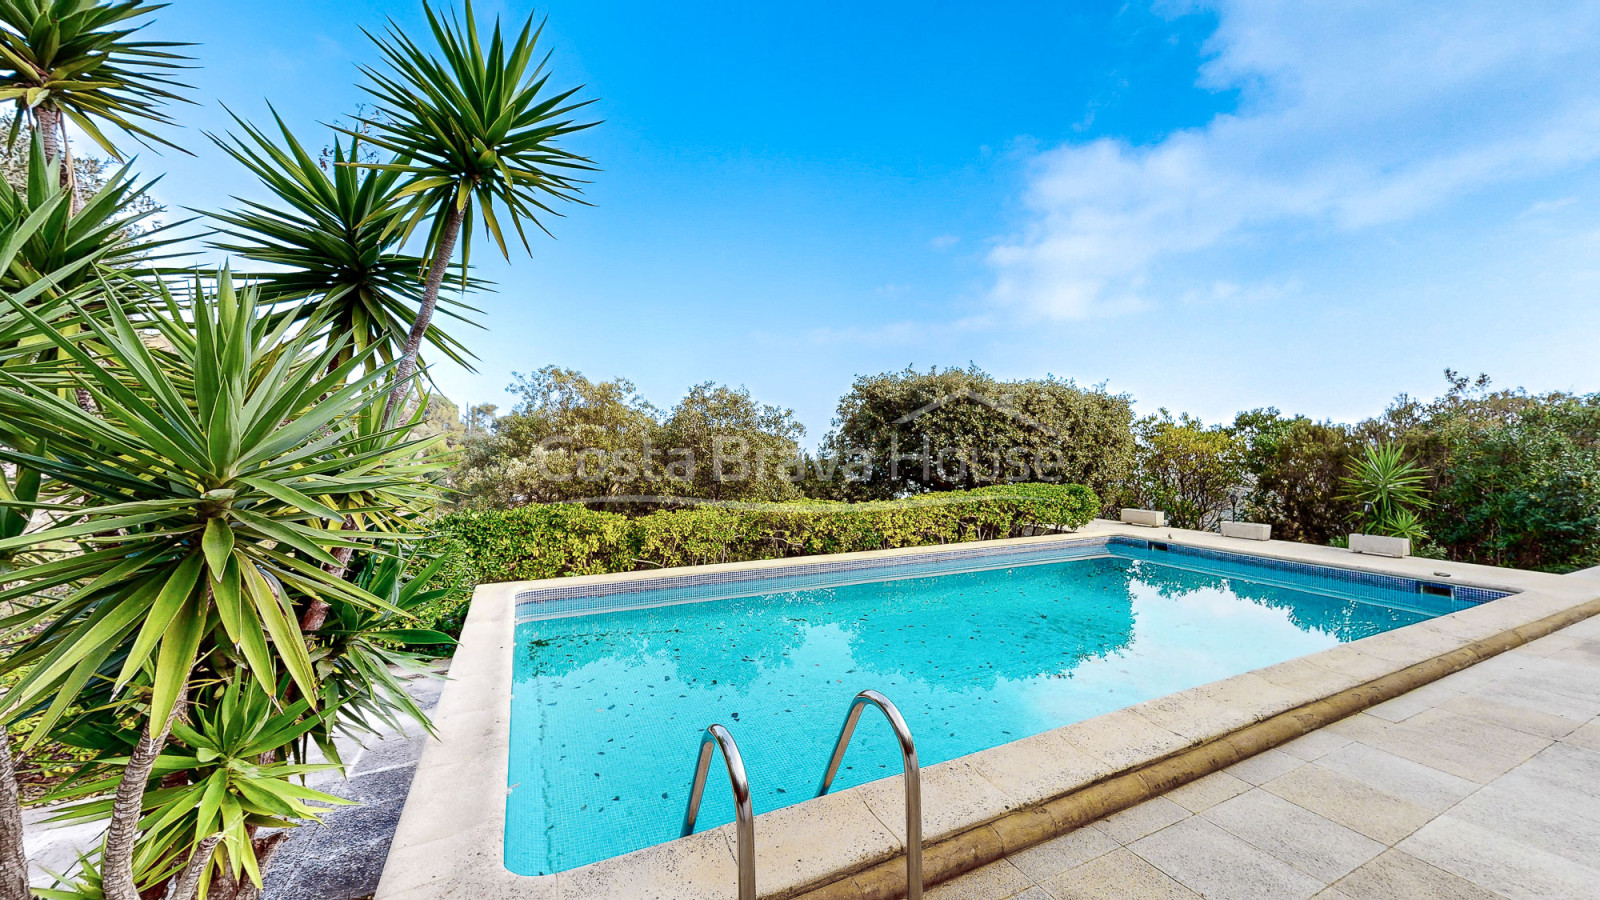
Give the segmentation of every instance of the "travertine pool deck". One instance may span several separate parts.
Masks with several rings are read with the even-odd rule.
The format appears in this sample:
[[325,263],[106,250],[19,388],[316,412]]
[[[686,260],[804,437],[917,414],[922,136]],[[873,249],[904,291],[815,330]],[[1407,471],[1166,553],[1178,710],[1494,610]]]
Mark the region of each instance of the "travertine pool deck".
[[1488,900],[1494,898],[1600,898],[1600,620],[1592,618],[1178,788],[1166,794],[937,886],[926,894],[927,900],[1192,900],[1197,897],[1344,900]]
[[[1024,874],[1017,861],[1112,828],[1089,824],[1116,812],[1179,807],[1174,788],[1194,795],[1229,781],[1213,774],[1234,764],[1244,773],[1299,759],[1286,748],[1341,744],[1327,753],[1377,751],[1399,759],[1427,753],[1430,768],[1473,760],[1479,768],[1443,774],[1480,787],[1556,742],[1551,734],[1535,749],[1523,732],[1443,702],[1397,724],[1385,720],[1409,698],[1445,692],[1439,678],[1484,679],[1532,653],[1528,641],[1562,644],[1544,656],[1592,654],[1592,646],[1562,631],[1600,612],[1600,580],[1423,560],[1370,557],[1328,547],[1231,539],[1215,534],[1097,522],[1075,534],[990,543],[999,546],[1123,535],[1299,562],[1511,591],[1511,596],[924,768],[925,869],[944,897],[1005,897],[1027,888],[1040,900],[1075,861],[1069,856],[1057,872],[1024,883],[985,885],[974,872]],[[435,720],[441,737],[424,751],[376,896],[381,900],[436,898],[572,900],[718,900],[735,894],[732,825],[554,875],[518,877],[503,867],[511,670],[516,597],[541,583],[480,586]],[[883,900],[904,894],[904,853],[900,779],[892,778],[757,816],[757,887],[764,898]],[[1255,884],[1253,870],[1234,868],[1232,880],[1202,889],[1205,896],[1294,896]],[[1138,858],[1164,878],[1173,877],[1138,852],[1139,842],[1181,822],[1169,821],[1088,861],[1104,866]],[[1194,879],[1227,842],[1220,839],[1215,849],[1179,847],[1164,861]],[[1182,814],[1190,832],[1244,841],[1213,820],[1234,797],[1220,798],[1215,810]],[[662,576],[660,572],[562,579],[562,585],[601,584]],[[1298,884],[1311,895],[1342,876],[1325,867]],[[696,569],[696,573],[744,571],[797,563],[792,559]],[[930,547],[823,558],[883,558],[929,552]],[[1568,732],[1593,736],[1593,710]],[[1271,804],[1278,794],[1264,789],[1245,802]],[[1130,880],[1115,875],[1097,896]],[[1370,729],[1359,741],[1345,729]]]

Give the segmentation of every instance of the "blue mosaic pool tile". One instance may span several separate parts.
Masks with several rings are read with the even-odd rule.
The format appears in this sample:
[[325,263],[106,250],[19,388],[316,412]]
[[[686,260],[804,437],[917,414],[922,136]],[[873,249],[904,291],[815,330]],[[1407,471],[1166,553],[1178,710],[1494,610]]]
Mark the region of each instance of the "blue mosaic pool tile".
[[[1506,596],[1511,592],[1473,586],[1419,580],[1405,577],[1190,546],[1175,543],[1116,537],[1111,540],[1113,550],[1120,546],[1125,554],[1160,564],[1182,565],[1185,559],[1206,561],[1205,572],[1303,590],[1310,590],[1369,599],[1393,605],[1398,597],[1415,594],[1419,600],[1410,607],[1431,615],[1447,614]],[[1293,577],[1273,578],[1274,574]]]
[[1384,574],[1121,536],[1111,536],[1046,545],[946,549],[896,557],[825,562],[803,562],[757,569],[633,579],[606,584],[559,585],[522,592],[515,597],[518,622],[741,596],[757,593],[779,593],[873,581],[911,578],[1009,566],[1033,565],[1106,556],[1117,556],[1191,568],[1202,562],[1208,574],[1279,584],[1301,590],[1316,590],[1394,603],[1396,595],[1417,594],[1416,609],[1435,615],[1456,611],[1506,596],[1509,592],[1474,586],[1431,582]]
[[1108,539],[1102,538],[1046,546],[976,547],[883,558],[793,564],[759,569],[635,579],[617,583],[550,587],[517,594],[517,620],[524,621],[658,605],[837,586],[868,581],[899,579],[1020,565],[1043,564],[1108,555]]

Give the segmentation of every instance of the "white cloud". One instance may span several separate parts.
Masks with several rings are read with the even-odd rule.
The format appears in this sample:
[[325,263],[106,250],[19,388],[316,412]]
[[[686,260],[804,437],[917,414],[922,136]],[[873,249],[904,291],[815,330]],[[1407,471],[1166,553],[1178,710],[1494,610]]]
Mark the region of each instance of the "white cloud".
[[1494,186],[1566,172],[1600,157],[1600,6],[1593,2],[1324,3],[1227,0],[1217,5],[1218,26],[1199,76],[1202,87],[1241,90],[1239,110],[1143,147],[1108,139],[1059,146],[1035,155],[1025,200],[1029,219],[992,249],[988,260],[996,272],[990,300],[1027,317],[1075,319],[1127,311],[1197,294],[1271,296],[1252,268],[1185,278],[1190,263],[1215,263],[1230,248],[1259,245],[1268,249],[1300,237],[1358,232],[1406,222]]

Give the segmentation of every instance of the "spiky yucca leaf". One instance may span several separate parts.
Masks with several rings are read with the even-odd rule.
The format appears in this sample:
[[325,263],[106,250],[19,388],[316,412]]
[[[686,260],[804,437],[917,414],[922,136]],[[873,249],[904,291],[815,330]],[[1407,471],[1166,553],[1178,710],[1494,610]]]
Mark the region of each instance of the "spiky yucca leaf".
[[[31,306],[36,314],[50,320],[66,305],[64,295],[53,287],[75,277],[95,260],[80,257],[67,268],[55,270],[26,287],[8,294],[11,302],[0,303],[0,363],[36,355],[47,339],[37,331],[33,319],[19,311],[18,306]],[[67,205],[65,196],[58,194],[24,216],[0,218],[0,273],[8,272],[15,265],[27,246],[56,214]],[[8,432],[5,421],[0,419],[0,440],[5,440]]]
[[86,199],[75,214],[66,200],[68,190],[55,175],[57,163],[45,159],[40,136],[34,133],[28,163],[27,191],[17,191],[8,183],[0,180],[0,222],[19,222],[43,211],[38,225],[17,247],[0,270],[0,289],[14,294],[45,281],[40,289],[63,294],[93,283],[107,268],[131,274],[171,259],[170,247],[180,239],[169,236],[176,223],[141,228],[156,210],[143,202],[154,182],[137,183],[126,165],[113,173],[96,193]]
[[[181,871],[194,847],[207,838],[220,835],[219,849],[202,884],[209,883],[211,874],[227,870],[236,880],[247,877],[259,887],[261,875],[250,841],[254,829],[291,827],[295,820],[317,820],[329,807],[353,802],[296,783],[305,774],[336,768],[331,764],[297,764],[284,761],[277,753],[315,727],[319,721],[305,699],[279,707],[261,685],[236,678],[222,685],[201,690],[190,721],[173,723],[172,735],[179,744],[168,747],[156,760],[142,805],[141,836],[134,862],[136,871],[146,872],[140,883],[156,883]],[[104,760],[110,771],[104,777],[71,783],[53,793],[49,799],[74,801],[53,817],[55,821],[93,821],[105,818],[111,811],[113,793],[120,777],[117,767],[126,763],[126,750],[122,756]],[[182,783],[163,786],[163,777],[183,772]],[[99,743],[114,739],[110,734],[101,734]]]
[[[334,725],[345,734],[356,738],[382,733],[382,725],[395,732],[403,729],[402,715],[432,731],[431,723],[395,673],[400,672],[424,677],[438,674],[426,665],[425,656],[406,648],[452,645],[454,640],[441,632],[415,627],[412,611],[445,595],[449,589],[429,587],[448,561],[441,556],[417,572],[409,573],[405,548],[397,545],[390,553],[368,553],[357,575],[356,584],[387,601],[387,608],[362,607],[335,599],[320,633],[315,666],[323,685],[325,704],[340,710]],[[325,754],[337,759],[330,732],[317,734]]]

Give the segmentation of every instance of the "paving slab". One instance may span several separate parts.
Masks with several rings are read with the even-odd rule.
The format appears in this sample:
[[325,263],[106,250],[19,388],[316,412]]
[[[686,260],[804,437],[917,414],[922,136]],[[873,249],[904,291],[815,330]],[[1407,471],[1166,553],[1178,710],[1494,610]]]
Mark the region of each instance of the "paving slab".
[[1435,814],[1442,812],[1476,790],[1478,785],[1469,780],[1361,743],[1354,743],[1317,760],[1317,765],[1424,808]]
[[1119,844],[1096,828],[1082,828],[1026,849],[1012,855],[1007,859],[1034,882],[1039,883],[1106,853],[1119,849]]
[[1360,867],[1335,884],[1332,889],[1353,900],[1393,900],[1398,897],[1407,900],[1501,900],[1501,895],[1495,893],[1398,850],[1391,849]]
[[1434,815],[1428,809],[1406,801],[1359,781],[1318,765],[1307,765],[1265,784],[1262,789],[1374,840],[1390,845],[1402,839],[1432,819]]
[[1290,865],[1201,817],[1191,817],[1129,845],[1129,849],[1180,883],[1206,897],[1221,900],[1292,900],[1309,898],[1326,886],[1326,882]]
[[1203,817],[1243,840],[1325,883],[1332,883],[1382,852],[1385,845],[1266,791],[1253,790],[1207,810]]
[[1438,709],[1454,714],[1485,721],[1537,737],[1555,740],[1567,736],[1584,724],[1584,718],[1540,711],[1516,704],[1508,703],[1478,694],[1463,694],[1440,705]]
[[1431,822],[1396,847],[1402,851],[1484,888],[1516,900],[1531,900],[1600,898],[1600,871],[1570,861],[1544,848],[1508,838],[1504,835],[1472,824],[1447,814]]
[[1199,896],[1145,860],[1125,849],[1118,849],[1043,882],[1043,887],[1055,900],[1196,900]]
[[942,883],[925,893],[926,900],[965,900],[972,897],[985,897],[1008,898],[1034,885],[1034,881],[1006,859]]
[[1590,723],[1579,728],[1562,739],[1562,743],[1571,746],[1581,747],[1595,751],[1600,753],[1600,723]]
[[1218,804],[1251,790],[1252,784],[1227,771],[1218,771],[1170,791],[1164,796],[1193,813],[1202,812]]
[[1184,819],[1190,815],[1189,811],[1166,797],[1159,797],[1112,815],[1095,823],[1094,827],[1118,843],[1128,844]]
[[1251,784],[1258,786],[1283,775],[1305,764],[1305,761],[1275,748],[1255,755],[1230,767],[1226,771],[1230,774]]
[[1277,749],[1294,757],[1310,762],[1318,759],[1353,742],[1353,739],[1326,729],[1320,729],[1288,742]]

